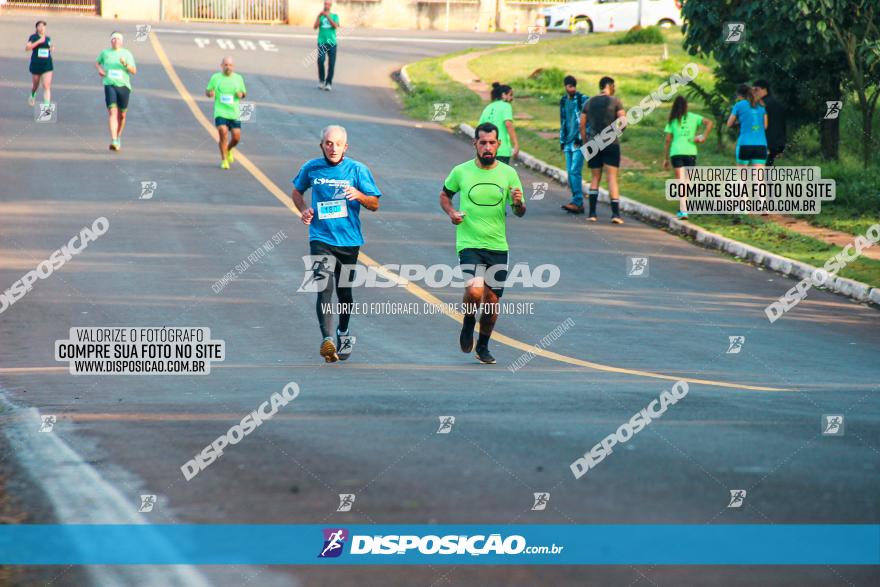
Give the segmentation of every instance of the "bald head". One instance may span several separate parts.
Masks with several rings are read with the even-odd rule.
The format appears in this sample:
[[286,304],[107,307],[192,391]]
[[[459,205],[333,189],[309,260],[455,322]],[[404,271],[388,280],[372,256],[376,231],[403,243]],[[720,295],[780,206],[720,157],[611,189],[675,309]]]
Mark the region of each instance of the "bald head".
[[344,127],[337,125],[329,125],[322,130],[321,135],[321,147],[325,157],[330,163],[335,164],[341,161],[348,146],[347,141],[347,132]]
[[225,75],[230,75],[234,69],[234,65],[232,57],[227,56],[222,59],[221,64],[221,69]]

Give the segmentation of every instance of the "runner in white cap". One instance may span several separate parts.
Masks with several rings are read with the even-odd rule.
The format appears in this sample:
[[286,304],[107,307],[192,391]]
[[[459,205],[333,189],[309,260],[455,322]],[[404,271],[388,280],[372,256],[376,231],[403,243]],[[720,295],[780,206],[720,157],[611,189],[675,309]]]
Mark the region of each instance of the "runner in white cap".
[[106,106],[108,110],[108,123],[111,141],[110,150],[118,151],[121,147],[121,137],[126,121],[126,116],[131,90],[130,76],[136,74],[136,65],[134,57],[129,50],[123,48],[123,37],[121,33],[115,32],[110,36],[111,48],[101,52],[96,61],[96,68],[103,81]]

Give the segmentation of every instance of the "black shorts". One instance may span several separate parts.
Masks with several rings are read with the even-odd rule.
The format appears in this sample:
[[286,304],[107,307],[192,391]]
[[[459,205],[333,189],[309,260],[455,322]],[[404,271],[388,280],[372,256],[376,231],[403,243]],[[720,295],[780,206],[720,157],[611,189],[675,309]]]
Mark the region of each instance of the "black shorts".
[[105,103],[108,109],[114,106],[123,111],[127,110],[131,91],[130,89],[124,86],[104,85]]
[[508,252],[474,248],[464,248],[459,253],[459,260],[463,275],[483,277],[485,283],[499,298],[503,295],[504,287],[508,274]]
[[744,165],[753,164],[764,164],[768,157],[768,150],[766,146],[762,145],[740,145],[737,149],[736,159],[738,164]]
[[[335,276],[335,280],[338,285],[343,264],[349,266],[347,277],[349,284],[354,280],[353,267],[357,262],[359,251],[359,246],[337,246],[316,240],[309,241],[311,256],[321,258],[314,260],[312,269],[315,273],[316,279],[320,279],[318,274],[325,273],[328,268],[332,267]],[[328,266],[325,257],[332,257],[336,262]]]
[[215,127],[226,126],[230,129],[241,129],[241,121],[222,117],[215,117]]
[[591,169],[600,169],[604,166],[616,167],[620,168],[620,145],[617,143],[612,143],[602,149],[588,161],[588,167]]
[[690,167],[696,167],[696,155],[676,155],[670,157],[671,164],[673,168]]
[[45,73],[53,71],[53,67],[52,63],[50,59],[39,59],[31,62],[29,68],[30,73],[34,75],[41,75]]

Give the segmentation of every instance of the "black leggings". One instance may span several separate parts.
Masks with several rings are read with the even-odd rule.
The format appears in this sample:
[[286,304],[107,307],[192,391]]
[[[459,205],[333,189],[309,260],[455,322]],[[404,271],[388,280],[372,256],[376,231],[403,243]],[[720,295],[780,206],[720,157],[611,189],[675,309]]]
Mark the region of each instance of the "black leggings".
[[[349,284],[354,278],[354,272],[353,268],[357,261],[359,250],[357,246],[344,247],[331,245],[320,241],[310,241],[310,255],[321,258],[314,260],[312,269],[316,281],[323,282],[322,287],[317,293],[316,312],[321,332],[323,337],[332,337],[333,329],[332,295],[335,288],[338,303],[343,306],[339,315],[339,330],[345,333],[348,329],[350,318],[349,308],[353,301],[352,288],[348,286],[339,286],[344,264],[347,272],[346,280]],[[328,270],[331,265],[333,269],[332,273]]]

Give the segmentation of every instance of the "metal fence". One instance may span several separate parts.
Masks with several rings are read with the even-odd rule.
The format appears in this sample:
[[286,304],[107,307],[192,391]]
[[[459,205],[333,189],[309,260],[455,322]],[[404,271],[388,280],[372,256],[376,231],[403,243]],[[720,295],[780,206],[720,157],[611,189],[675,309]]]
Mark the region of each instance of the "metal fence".
[[282,23],[287,21],[287,0],[182,0],[182,20],[189,21],[231,22],[250,23]]
[[0,5],[7,8],[19,8],[49,10],[66,10],[82,12],[98,13],[100,0],[6,0],[6,3],[0,2]]

